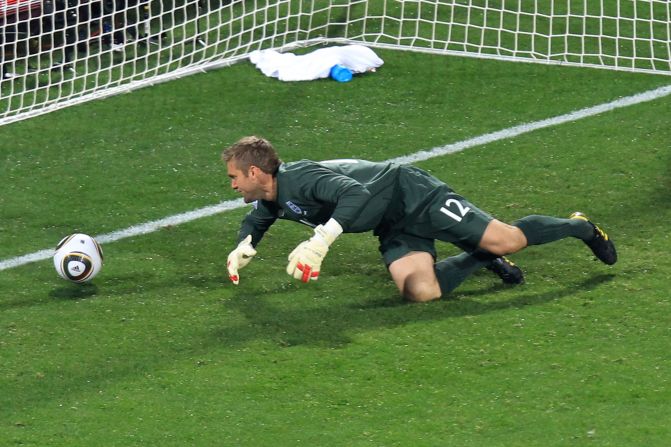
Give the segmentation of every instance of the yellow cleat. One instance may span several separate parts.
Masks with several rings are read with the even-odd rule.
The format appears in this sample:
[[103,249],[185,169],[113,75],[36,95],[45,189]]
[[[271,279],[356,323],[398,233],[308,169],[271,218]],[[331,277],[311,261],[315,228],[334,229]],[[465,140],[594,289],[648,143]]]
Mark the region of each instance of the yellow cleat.
[[580,212],[574,212],[568,217],[571,219],[577,219],[587,221],[594,229],[594,235],[592,239],[588,240],[584,240],[585,244],[589,247],[597,258],[606,264],[611,265],[617,262],[617,255],[615,247],[613,243],[606,232],[589,220],[589,218],[584,214]]

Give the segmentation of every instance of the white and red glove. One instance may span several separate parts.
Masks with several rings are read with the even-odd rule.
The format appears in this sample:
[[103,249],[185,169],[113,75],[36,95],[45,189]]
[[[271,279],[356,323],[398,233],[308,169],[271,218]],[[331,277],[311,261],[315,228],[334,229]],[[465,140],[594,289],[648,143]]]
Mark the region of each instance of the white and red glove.
[[239,279],[238,270],[246,266],[257,253],[251,243],[252,239],[252,235],[248,235],[245,239],[240,242],[236,248],[228,255],[227,266],[230,280],[236,285],[239,283]]
[[299,244],[291,253],[288,258],[289,262],[286,270],[289,275],[304,282],[318,279],[320,272],[321,264],[328,251],[330,246],[343,231],[341,226],[335,219],[330,219],[326,224],[317,226],[314,230],[314,234],[310,239]]

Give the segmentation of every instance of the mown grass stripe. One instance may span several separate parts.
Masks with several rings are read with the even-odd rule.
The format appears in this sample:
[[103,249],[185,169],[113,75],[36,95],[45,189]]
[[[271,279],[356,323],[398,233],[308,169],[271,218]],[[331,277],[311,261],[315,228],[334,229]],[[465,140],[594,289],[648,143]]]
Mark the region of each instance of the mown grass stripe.
[[[514,137],[537,130],[579,120],[617,109],[661,98],[671,94],[671,85],[669,85],[598,105],[585,108],[562,115],[530,123],[523,124],[458,142],[388,160],[400,163],[413,163],[445,155],[462,151],[466,149]],[[110,233],[94,236],[101,245],[130,237],[148,234],[165,227],[178,225],[245,206],[241,198],[227,201],[217,204],[137,225]],[[54,249],[47,249],[0,261],[0,271],[17,267],[30,263],[50,258],[53,254]]]

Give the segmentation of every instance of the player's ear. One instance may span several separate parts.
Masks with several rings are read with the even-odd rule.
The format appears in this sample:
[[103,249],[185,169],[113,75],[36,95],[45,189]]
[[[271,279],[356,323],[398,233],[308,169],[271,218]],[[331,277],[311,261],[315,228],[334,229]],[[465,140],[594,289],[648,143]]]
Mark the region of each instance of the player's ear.
[[251,165],[249,168],[247,175],[249,177],[255,179],[259,178],[258,177],[262,172],[260,168],[254,165]]

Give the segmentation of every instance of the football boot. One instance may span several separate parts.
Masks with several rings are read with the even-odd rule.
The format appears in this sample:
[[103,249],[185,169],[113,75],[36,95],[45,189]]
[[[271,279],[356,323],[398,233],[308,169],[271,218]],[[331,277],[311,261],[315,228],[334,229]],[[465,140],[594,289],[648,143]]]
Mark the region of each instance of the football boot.
[[569,219],[579,219],[587,222],[594,228],[594,234],[592,238],[588,240],[584,240],[584,242],[592,251],[597,258],[604,263],[610,265],[614,264],[617,260],[617,254],[614,244],[605,231],[589,220],[589,218],[584,214],[580,212],[575,212],[570,215]]
[[501,278],[504,284],[520,284],[524,283],[524,276],[522,270],[514,263],[505,257],[498,257],[490,262],[486,267],[486,268],[494,273]]

